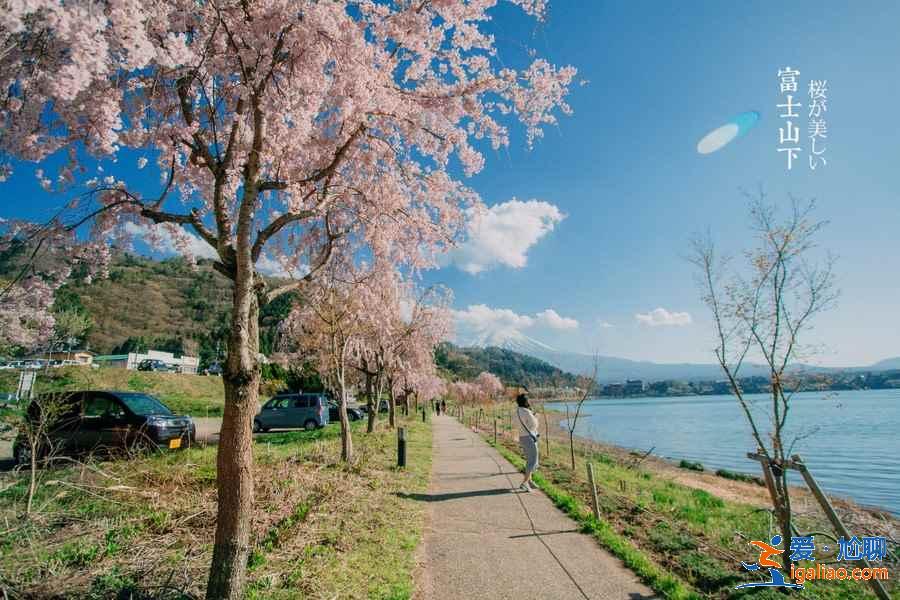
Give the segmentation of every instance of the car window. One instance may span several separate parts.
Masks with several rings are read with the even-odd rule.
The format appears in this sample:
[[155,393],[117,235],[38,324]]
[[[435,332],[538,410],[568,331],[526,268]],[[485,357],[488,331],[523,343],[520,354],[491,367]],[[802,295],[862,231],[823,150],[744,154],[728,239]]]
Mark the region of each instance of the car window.
[[276,397],[271,400],[266,404],[266,408],[275,409],[288,408],[289,398],[285,397]]
[[90,394],[85,397],[84,405],[83,416],[88,417],[99,417],[113,413],[118,412],[118,408],[109,396],[97,394]]
[[35,399],[28,407],[27,412],[29,420],[34,421],[49,415],[55,421],[66,421],[79,418],[81,409],[80,399],[80,395],[71,393],[55,395],[53,394],[47,395],[42,395]]
[[156,398],[148,394],[134,393],[117,393],[118,396],[134,414],[143,416],[152,415],[171,415],[172,411]]
[[294,401],[294,406],[297,408],[308,408],[310,405],[310,399],[305,396],[297,396]]

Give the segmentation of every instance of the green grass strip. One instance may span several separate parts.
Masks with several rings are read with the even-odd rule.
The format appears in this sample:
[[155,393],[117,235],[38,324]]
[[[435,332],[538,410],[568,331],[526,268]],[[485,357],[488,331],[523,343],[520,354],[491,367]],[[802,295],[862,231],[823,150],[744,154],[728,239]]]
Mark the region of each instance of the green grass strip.
[[[680,579],[662,569],[631,542],[613,529],[607,521],[596,519],[590,511],[584,507],[572,496],[536,473],[533,478],[538,487],[545,492],[555,505],[580,525],[583,532],[593,535],[596,539],[656,592],[671,600],[699,600],[703,597]],[[524,461],[516,454],[500,444],[495,445],[489,441],[487,442],[493,446],[520,471],[524,471]]]

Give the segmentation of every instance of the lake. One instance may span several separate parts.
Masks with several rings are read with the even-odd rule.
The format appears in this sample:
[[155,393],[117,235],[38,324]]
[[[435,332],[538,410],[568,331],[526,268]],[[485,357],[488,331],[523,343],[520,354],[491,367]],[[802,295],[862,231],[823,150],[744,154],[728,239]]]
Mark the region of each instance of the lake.
[[[785,440],[809,434],[796,442],[792,453],[800,455],[821,486],[828,492],[853,499],[859,504],[884,508],[900,517],[900,390],[870,390],[833,393],[798,393],[793,398],[787,428],[791,432]],[[720,468],[762,476],[759,464],[747,458],[746,453],[756,449],[746,418],[734,396],[690,396],[665,398],[598,399],[586,401],[575,431],[578,435],[628,448],[646,451],[655,446],[654,454],[669,458],[699,461],[710,471]],[[759,428],[767,431],[771,428],[764,410],[770,406],[770,395],[750,395]],[[548,403],[548,407],[565,411],[563,403]],[[802,483],[798,474],[794,483]]]

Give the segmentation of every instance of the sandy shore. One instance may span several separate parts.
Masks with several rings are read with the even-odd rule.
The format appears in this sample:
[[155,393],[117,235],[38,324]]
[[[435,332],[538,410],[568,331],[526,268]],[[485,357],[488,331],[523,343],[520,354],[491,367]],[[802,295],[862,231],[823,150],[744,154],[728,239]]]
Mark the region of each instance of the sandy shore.
[[[716,475],[712,472],[700,472],[679,468],[675,462],[657,456],[649,455],[642,459],[635,455],[635,451],[575,435],[576,442],[613,457],[624,463],[640,461],[640,467],[662,477],[692,488],[701,489],[729,501],[748,504],[762,508],[770,508],[771,502],[767,489],[754,483],[727,479]],[[886,510],[861,506],[849,499],[831,496],[830,500],[846,526],[855,535],[885,535],[895,539],[900,535],[900,520]],[[792,490],[792,502],[795,514],[826,518],[821,508],[811,493],[804,487],[794,486]],[[562,441],[568,440],[568,430],[561,424],[565,419],[565,414],[547,409],[545,426],[543,414],[538,415],[544,435],[549,435],[551,440]],[[751,475],[761,475],[761,473],[747,473]]]

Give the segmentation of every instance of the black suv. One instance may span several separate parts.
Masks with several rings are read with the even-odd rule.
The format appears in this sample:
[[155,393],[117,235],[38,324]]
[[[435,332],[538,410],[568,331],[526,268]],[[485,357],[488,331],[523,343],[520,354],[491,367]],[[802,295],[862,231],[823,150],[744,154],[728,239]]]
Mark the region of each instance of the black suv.
[[161,360],[157,359],[145,359],[140,362],[137,367],[137,371],[167,372],[177,372],[177,368],[168,364]]
[[[27,409],[26,418],[34,423],[44,414],[53,414],[52,420],[47,426],[47,434],[38,447],[38,453],[42,456],[47,454],[74,455],[100,451],[142,448],[180,448],[192,445],[196,437],[196,428],[191,417],[176,415],[155,397],[143,393],[115,391],[79,391],[41,397],[33,401]],[[14,442],[13,452],[17,464],[30,463],[31,448],[21,433]]]
[[[329,408],[329,422],[334,422],[336,423],[340,421],[340,406],[335,400],[329,400],[328,404]],[[347,407],[348,421],[356,421],[364,418],[364,413],[359,409],[352,407]]]

